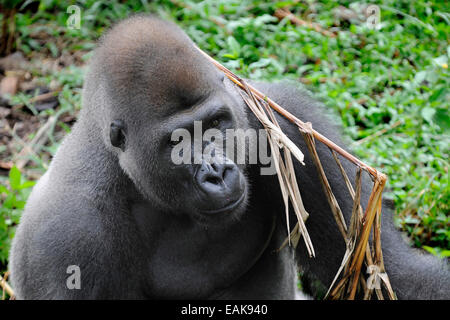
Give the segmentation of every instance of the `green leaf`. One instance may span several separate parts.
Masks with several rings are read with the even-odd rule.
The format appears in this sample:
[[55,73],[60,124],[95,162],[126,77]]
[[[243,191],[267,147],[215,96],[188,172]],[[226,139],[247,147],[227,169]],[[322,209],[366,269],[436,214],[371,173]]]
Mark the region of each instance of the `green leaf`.
[[425,79],[427,75],[427,71],[419,71],[419,73],[418,71],[414,77],[414,82],[417,84],[421,84]]
[[0,194],[2,193],[9,194],[10,192],[4,185],[0,185]]
[[234,60],[235,59],[239,57],[240,51],[240,45],[236,40],[234,37],[230,36],[227,39],[227,43],[229,47],[232,51],[232,55]]
[[27,181],[25,182],[18,187],[18,190],[26,189],[34,186],[37,183],[34,181]]
[[450,250],[443,250],[440,252],[440,256],[444,258],[446,258],[450,257]]
[[222,57],[231,59],[235,59],[237,58],[234,54],[230,54],[226,53],[227,54],[223,54]]
[[441,56],[434,59],[433,58],[433,62],[439,66],[441,66],[441,67],[446,64],[448,63],[448,57],[445,55],[443,55]]
[[250,64],[249,66],[250,70],[252,68],[262,68],[267,66],[271,63],[272,59],[268,59],[264,58]]
[[438,247],[432,248],[434,247],[427,246],[425,245],[421,247],[423,248],[423,249],[432,254],[441,258],[446,258],[450,257],[450,250],[442,249]]
[[10,171],[9,174],[9,179],[10,185],[13,190],[18,190],[18,189],[20,186],[21,178],[21,174],[19,170],[16,166],[13,166]]
[[436,112],[437,111],[433,108],[429,107],[426,107],[422,109],[421,114],[422,116],[427,122],[432,123],[433,117]]
[[449,110],[447,109],[438,109],[436,112],[435,117],[436,123],[445,131],[449,131],[450,129],[450,119]]

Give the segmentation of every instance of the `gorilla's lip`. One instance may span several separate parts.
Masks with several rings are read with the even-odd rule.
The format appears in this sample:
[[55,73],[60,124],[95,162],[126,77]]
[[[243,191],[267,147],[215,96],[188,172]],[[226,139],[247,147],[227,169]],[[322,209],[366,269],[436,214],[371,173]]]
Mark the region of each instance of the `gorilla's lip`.
[[246,194],[246,193],[245,189],[244,191],[239,199],[219,209],[209,210],[201,210],[202,213],[211,215],[214,214],[218,214],[232,211],[242,203],[245,198]]

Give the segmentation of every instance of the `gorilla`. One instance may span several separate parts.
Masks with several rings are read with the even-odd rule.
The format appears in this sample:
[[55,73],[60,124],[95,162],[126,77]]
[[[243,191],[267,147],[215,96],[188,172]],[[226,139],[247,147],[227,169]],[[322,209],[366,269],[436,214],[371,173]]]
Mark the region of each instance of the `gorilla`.
[[[309,257],[303,244],[278,250],[287,235],[284,204],[276,175],[261,175],[262,164],[238,164],[235,160],[220,156],[191,163],[173,164],[172,151],[180,141],[173,141],[172,134],[179,127],[191,133],[197,120],[206,128],[214,128],[222,132],[228,129],[262,129],[261,125],[246,105],[235,86],[198,51],[191,40],[174,24],[155,17],[138,15],[121,22],[104,35],[90,63],[90,68],[85,80],[81,114],[71,133],[65,138],[46,172],[33,189],[18,227],[10,255],[11,280],[18,299],[296,299],[297,269],[302,270],[307,291],[315,295],[330,285],[340,265],[345,249],[345,244],[333,217],[305,143],[297,128],[277,114],[277,120],[285,133],[305,152],[305,165],[294,164],[305,208],[310,214],[306,224],[315,250],[315,258]],[[385,267],[399,299],[450,299],[450,273],[446,263],[409,247],[393,225],[391,211],[384,205],[382,220],[382,241]],[[321,106],[293,84],[282,82],[274,84],[251,83],[301,120],[311,122],[314,128],[338,144],[343,145],[338,128],[329,123]],[[318,144],[317,149],[330,183],[348,223],[352,209],[352,203],[337,166],[326,146]],[[73,268],[79,268],[79,284],[74,287],[69,285]],[[342,163],[352,179],[356,171],[350,163]],[[365,181],[362,189],[370,192],[371,182]],[[195,147],[189,157],[199,158]],[[245,147],[262,141],[246,141]],[[213,140],[206,145],[214,147]]]

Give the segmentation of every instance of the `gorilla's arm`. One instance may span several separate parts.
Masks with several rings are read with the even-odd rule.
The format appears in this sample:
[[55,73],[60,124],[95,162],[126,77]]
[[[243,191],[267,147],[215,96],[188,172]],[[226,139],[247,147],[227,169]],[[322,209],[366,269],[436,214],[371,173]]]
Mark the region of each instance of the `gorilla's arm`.
[[[86,138],[79,122],[64,141],[55,156],[48,170],[35,187],[29,198],[14,239],[10,256],[10,265],[12,284],[18,299],[105,299],[113,297],[118,299],[143,298],[143,282],[138,280],[137,275],[142,268],[143,261],[136,257],[143,257],[139,251],[137,231],[127,215],[118,213],[125,212],[125,208],[118,194],[113,193],[116,188],[112,183],[113,179],[114,163],[102,155],[101,145],[96,138]],[[74,273],[68,273],[68,266],[79,266],[81,278],[81,288],[68,288],[67,281]],[[112,189],[102,195],[105,186]]]
[[[305,167],[295,161],[297,179],[300,186],[300,190],[306,209],[310,215],[306,224],[315,249],[316,258],[309,258],[302,240],[300,240],[297,252],[297,258],[308,279],[316,279],[325,285],[325,290],[330,285],[338,269],[345,251],[345,244],[330,209],[317,174],[316,169],[301,135],[297,128],[279,115],[278,120],[284,131],[300,148],[305,153]],[[428,254],[424,254],[410,247],[402,237],[401,232],[396,229],[393,223],[392,211],[384,204],[382,218],[382,247],[385,266],[396,294],[401,299],[450,299],[450,273],[447,263]],[[303,121],[312,123],[313,128],[347,150],[339,134],[340,130],[327,119],[325,110],[306,93],[287,83],[257,84],[258,89],[265,93],[283,107]],[[353,204],[350,196],[330,150],[320,142],[316,142],[316,148],[330,184],[343,212],[347,224],[349,223]],[[362,204],[365,208],[372,185],[369,176],[364,173]],[[353,183],[355,178],[355,166],[341,157],[341,162]],[[293,215],[290,220],[295,221]]]
[[[88,204],[88,200],[81,197],[68,198],[57,200],[50,200],[54,206],[62,210],[55,213],[48,210],[43,214],[38,209],[32,212],[36,216],[40,215],[44,221],[39,222],[31,218],[24,220],[16,235],[9,268],[14,272],[13,285],[18,299],[109,299],[113,297],[117,299],[140,299],[144,298],[143,282],[136,277],[136,270],[140,268],[140,261],[135,259],[136,255],[132,237],[127,237],[127,231],[132,232],[125,223],[119,225],[104,216],[112,211],[101,212]],[[80,282],[81,288],[70,287],[77,275],[69,266],[79,267]]]
[[[120,288],[114,288],[116,281],[105,281],[111,273],[110,267],[115,264],[108,261],[109,251],[109,244],[102,238],[101,224],[95,223],[96,219],[88,220],[85,216],[95,216],[99,213],[93,208],[86,206],[81,210],[64,205],[53,199],[52,202],[59,208],[64,208],[69,214],[59,211],[55,215],[47,207],[47,211],[44,215],[39,209],[33,212],[35,216],[45,215],[44,223],[30,219],[22,219],[23,223],[18,230],[13,246],[14,255],[11,255],[10,268],[14,271],[13,283],[18,299],[77,299],[84,298],[91,299],[97,297],[107,297],[109,291],[120,293]],[[67,287],[67,281],[72,274],[67,272],[69,266],[76,266],[80,268],[80,279],[81,289]],[[75,204],[69,199],[65,199],[67,204]],[[69,282],[73,282],[78,275],[73,273],[74,277]]]

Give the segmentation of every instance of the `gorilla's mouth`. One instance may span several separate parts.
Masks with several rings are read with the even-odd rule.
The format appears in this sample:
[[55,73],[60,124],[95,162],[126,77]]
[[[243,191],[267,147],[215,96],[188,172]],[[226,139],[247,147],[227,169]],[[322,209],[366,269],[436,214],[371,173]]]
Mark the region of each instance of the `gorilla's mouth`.
[[246,196],[246,192],[244,189],[244,191],[239,199],[235,201],[231,202],[225,206],[221,208],[212,210],[201,210],[200,212],[203,214],[213,215],[216,214],[228,213],[234,211],[244,200]]

